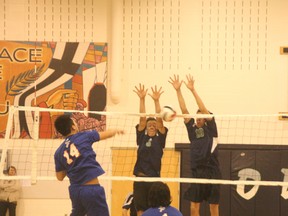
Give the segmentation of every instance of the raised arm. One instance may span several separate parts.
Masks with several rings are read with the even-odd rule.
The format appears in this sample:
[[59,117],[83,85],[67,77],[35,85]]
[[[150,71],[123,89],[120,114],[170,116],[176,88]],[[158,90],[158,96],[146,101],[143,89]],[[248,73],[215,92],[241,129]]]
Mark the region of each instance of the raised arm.
[[110,129],[102,132],[99,132],[100,140],[102,140],[110,138],[116,135],[117,134],[124,134],[124,130],[114,129]]
[[[161,111],[160,101],[160,97],[164,91],[162,91],[162,87],[161,86],[158,90],[156,85],[155,84],[155,88],[151,87],[152,94],[149,94],[152,98],[154,101],[155,107],[155,111],[156,113],[160,113]],[[159,117],[156,117],[157,124],[157,128],[160,132],[160,133],[164,134],[165,133],[165,129],[162,118],[158,116]]]
[[[140,113],[146,113],[145,100],[145,99],[148,89],[145,89],[145,86],[143,84],[139,84],[139,87],[135,86],[135,90],[133,90],[138,96],[140,100]],[[138,130],[141,131],[146,127],[146,116],[140,116],[139,125]]]
[[[198,94],[195,88],[195,84],[194,86],[195,81],[191,75],[189,74],[190,75],[186,75],[187,81],[188,82],[184,82],[186,86],[192,93],[195,99],[199,109],[200,110],[202,114],[210,114],[210,113],[205,106],[202,100]],[[206,120],[208,120],[212,119],[210,118],[208,119]]]
[[[170,80],[168,82],[172,84],[172,85],[176,91],[177,96],[179,105],[182,112],[182,114],[189,114],[189,112],[186,106],[186,104],[181,91],[181,86],[183,82],[184,81],[179,81],[179,75],[175,75],[172,77],[170,77]],[[191,118],[184,118],[185,123],[189,122]]]

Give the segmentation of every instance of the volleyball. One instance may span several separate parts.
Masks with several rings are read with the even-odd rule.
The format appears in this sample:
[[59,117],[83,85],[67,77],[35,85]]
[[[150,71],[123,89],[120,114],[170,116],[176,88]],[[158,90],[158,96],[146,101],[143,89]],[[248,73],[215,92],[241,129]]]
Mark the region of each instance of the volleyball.
[[161,114],[162,119],[167,122],[171,122],[176,116],[176,112],[172,107],[168,106],[164,106],[162,109]]

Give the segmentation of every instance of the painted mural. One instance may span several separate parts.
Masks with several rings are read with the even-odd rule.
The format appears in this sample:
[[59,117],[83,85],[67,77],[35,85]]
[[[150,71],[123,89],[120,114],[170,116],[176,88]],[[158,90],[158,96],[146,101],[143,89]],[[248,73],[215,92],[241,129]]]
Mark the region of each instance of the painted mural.
[[[17,106],[42,107],[54,109],[73,110],[105,111],[106,106],[107,54],[107,43],[83,42],[31,42],[9,41],[0,41],[0,136],[2,139],[5,135],[9,109],[11,105]],[[13,136],[17,138],[30,138],[32,129],[30,122],[33,122],[33,111],[18,111],[13,120]],[[86,114],[82,112],[74,112],[71,117],[78,123],[80,130],[95,129],[99,131],[105,130],[106,120],[105,116],[98,114]],[[55,138],[57,135],[52,126],[56,117],[65,112],[41,112],[40,121],[39,138]]]

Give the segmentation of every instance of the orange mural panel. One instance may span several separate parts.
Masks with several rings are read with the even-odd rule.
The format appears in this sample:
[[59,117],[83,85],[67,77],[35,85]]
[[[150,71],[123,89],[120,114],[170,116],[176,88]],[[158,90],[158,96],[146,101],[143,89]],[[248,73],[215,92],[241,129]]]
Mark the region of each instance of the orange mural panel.
[[[18,106],[31,107],[36,106],[54,109],[104,111],[106,108],[106,80],[107,43],[53,42],[28,42],[0,41],[0,114],[0,137],[4,137],[5,133],[9,109],[12,106]],[[14,137],[24,138],[31,137],[31,127],[29,123],[33,122],[33,113],[19,111],[19,112],[13,123],[18,126],[14,130]],[[106,118],[96,115],[89,116],[79,113],[73,113],[72,116],[82,129],[92,129],[104,130]],[[40,138],[51,138],[56,136],[53,130],[53,118],[63,113],[41,113],[40,131]],[[103,66],[98,68],[99,63]],[[100,76],[102,80],[98,80]]]

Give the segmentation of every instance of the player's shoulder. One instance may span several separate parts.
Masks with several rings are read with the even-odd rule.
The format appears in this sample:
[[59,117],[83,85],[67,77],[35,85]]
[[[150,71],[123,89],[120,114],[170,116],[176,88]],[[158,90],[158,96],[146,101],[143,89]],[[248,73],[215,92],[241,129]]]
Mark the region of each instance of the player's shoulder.
[[100,139],[100,135],[101,131],[100,134],[97,130],[91,129],[92,130],[87,130],[79,132],[77,134],[75,137],[75,138],[80,139],[84,139],[86,138],[96,141]]
[[57,154],[62,154],[65,148],[65,141],[64,141],[59,145],[61,146],[57,146],[59,147],[55,150],[54,156],[59,155]]
[[169,216],[169,213],[175,215],[179,216],[183,216],[181,212],[176,208],[172,206],[168,206],[167,208],[166,206],[166,212]]

